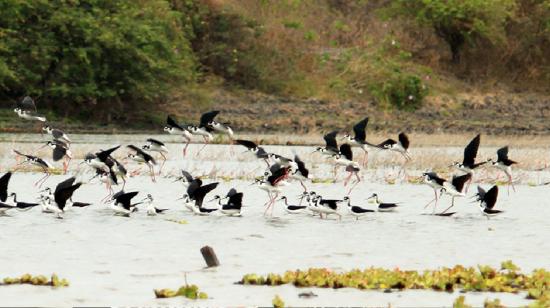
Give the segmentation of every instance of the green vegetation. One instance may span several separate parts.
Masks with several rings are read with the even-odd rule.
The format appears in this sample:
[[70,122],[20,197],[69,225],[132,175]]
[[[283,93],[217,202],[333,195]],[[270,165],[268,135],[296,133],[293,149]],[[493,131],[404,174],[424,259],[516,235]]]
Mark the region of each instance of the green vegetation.
[[196,285],[186,285],[181,287],[177,290],[167,289],[155,289],[154,291],[156,298],[168,298],[172,297],[181,296],[194,300],[199,299],[207,299],[208,295],[204,292],[200,292]]
[[273,298],[272,303],[273,307],[276,308],[284,308],[285,306],[285,304],[283,300],[277,295]]
[[465,268],[459,265],[452,268],[443,268],[436,270],[427,270],[422,272],[414,271],[405,271],[398,269],[390,270],[379,268],[370,268],[363,270],[354,270],[343,273],[336,273],[326,269],[309,269],[305,271],[287,271],[283,275],[271,274],[264,276],[253,274],[246,274],[239,283],[246,285],[265,285],[274,286],[291,283],[297,287],[346,288],[353,288],[369,290],[389,290],[422,289],[451,292],[458,289],[464,292],[502,292],[517,293],[521,291],[527,291],[529,299],[536,299],[533,305],[544,305],[550,303],[550,272],[543,269],[534,270],[531,274],[522,274],[517,267],[510,261],[501,263],[501,269],[497,270],[488,266],[482,266]]
[[20,284],[28,284],[40,286],[65,287],[69,286],[69,282],[65,279],[61,279],[55,274],[51,275],[50,279],[43,275],[33,276],[29,274],[24,274],[19,277],[12,277],[14,278],[7,277],[3,279],[3,284],[7,285]]
[[460,50],[465,43],[470,42],[478,38],[485,38],[494,41],[503,41],[505,38],[505,30],[504,26],[507,20],[513,16],[516,0],[451,0],[447,1],[433,0],[419,0],[415,1],[403,0],[397,0],[392,3],[390,11],[395,15],[400,15],[409,16],[421,23],[433,27],[435,33],[443,39],[449,45],[453,62],[459,63],[460,57]]
[[[284,97],[321,99],[336,103],[352,101],[390,113],[397,111],[413,112],[435,102],[429,96],[491,90],[498,84],[505,92],[516,93],[518,89],[548,94],[547,84],[550,80],[550,0],[396,0],[317,1],[289,0],[274,1],[238,0],[123,0],[112,2],[93,0],[7,0],[0,3],[0,102],[6,108],[26,94],[37,99],[40,111],[55,121],[70,119],[74,123],[84,124],[92,120],[107,125],[115,121],[120,124],[135,123],[141,127],[163,123],[165,113],[174,113],[186,120],[190,119],[189,111],[200,112],[218,102],[218,98],[230,96],[250,106],[257,101],[245,95],[250,92]],[[243,120],[253,122],[253,116]]]

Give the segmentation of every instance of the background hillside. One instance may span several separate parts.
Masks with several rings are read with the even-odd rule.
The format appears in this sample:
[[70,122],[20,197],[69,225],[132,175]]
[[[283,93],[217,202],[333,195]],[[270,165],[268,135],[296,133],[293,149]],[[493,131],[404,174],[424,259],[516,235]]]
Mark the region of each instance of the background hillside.
[[176,114],[182,121],[197,121],[200,113],[209,109],[221,109],[223,119],[246,131],[293,131],[303,133],[346,127],[366,114],[371,115],[372,129],[392,131],[480,131],[498,134],[522,133],[543,134],[548,132],[550,65],[550,0],[315,0],[226,0],[192,1],[188,0],[46,1],[5,0],[0,3],[0,101],[5,109],[0,116],[3,130],[18,129],[11,109],[16,101],[28,94],[36,98],[40,110],[50,118],[76,128],[95,123],[107,128],[145,128],[163,123],[166,113]]

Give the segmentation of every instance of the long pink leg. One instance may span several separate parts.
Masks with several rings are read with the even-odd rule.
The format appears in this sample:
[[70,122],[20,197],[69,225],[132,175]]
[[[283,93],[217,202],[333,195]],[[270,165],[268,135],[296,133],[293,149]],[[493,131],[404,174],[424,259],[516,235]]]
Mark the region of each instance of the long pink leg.
[[276,193],[275,197],[273,199],[271,206],[271,210],[270,214],[271,218],[273,216],[274,206],[275,201],[279,194],[280,193]]
[[344,182],[344,186],[347,186],[348,182],[353,174],[351,171],[348,177],[347,176]]
[[509,182],[508,191],[508,195],[509,193],[509,188],[511,184],[512,187],[514,192],[516,192],[515,187],[513,183],[511,175],[507,174]]
[[441,213],[441,214],[445,214],[448,210],[454,206],[454,197],[452,197],[452,202],[451,206],[450,206]]
[[366,150],[364,150],[363,162],[362,163],[362,164],[364,168],[367,164],[368,160],[368,151]]
[[156,182],[155,174],[153,166],[149,165],[150,170],[150,174],[152,178],[152,182]]
[[357,175],[357,179],[353,185],[349,190],[347,194],[348,196],[358,184],[361,181],[359,177]]
[[[46,171],[46,173],[44,177],[43,177],[34,184],[36,186],[41,187],[43,184],[47,179],[50,175],[50,173]],[[40,183],[40,185],[37,184]]]
[[160,176],[161,174],[161,172],[165,163],[167,159],[165,155],[161,152],[159,152],[161,155],[163,159],[163,161],[159,169],[158,175]]
[[209,143],[208,139],[206,138],[208,137],[204,137],[205,144],[203,146],[197,153],[196,156],[200,156],[199,155],[202,151]]
[[188,139],[184,148],[183,149],[183,157],[185,157],[186,156],[188,147],[191,141],[192,140]]

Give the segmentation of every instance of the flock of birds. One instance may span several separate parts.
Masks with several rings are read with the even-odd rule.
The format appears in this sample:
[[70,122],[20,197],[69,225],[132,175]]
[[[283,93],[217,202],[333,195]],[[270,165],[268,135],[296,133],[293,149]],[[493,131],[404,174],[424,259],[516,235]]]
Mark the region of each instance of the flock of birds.
[[[204,139],[204,146],[196,153],[197,157],[217,133],[227,135],[233,143],[246,147],[259,160],[265,162],[267,170],[252,183],[268,194],[264,215],[272,215],[276,201],[284,202],[286,212],[293,214],[308,213],[325,217],[335,215],[342,219],[342,206],[357,219],[375,210],[351,204],[349,195],[361,180],[359,173],[368,162],[368,151],[392,151],[401,154],[404,160],[401,170],[412,159],[409,150],[410,142],[406,133],[399,133],[397,140],[388,139],[380,143],[372,143],[366,140],[366,130],[369,118],[365,118],[353,126],[353,133],[342,136],[343,143],[338,147],[338,130],[324,135],[325,146],[314,149],[334,164],[334,175],[342,166],[349,175],[343,180],[346,187],[354,175],[354,181],[343,199],[327,199],[307,188],[306,182],[311,178],[305,162],[296,155],[292,158],[269,152],[251,140],[234,139],[233,129],[227,124],[215,120],[220,111],[211,111],[201,115],[199,125],[179,124],[172,116],[167,116],[165,132],[182,137],[185,144],[182,151],[184,158],[193,136]],[[95,174],[92,179],[97,178],[106,185],[108,195],[102,200],[115,214],[128,216],[137,211],[139,205],[145,206],[148,215],[157,215],[167,210],[155,207],[151,193],[138,202],[131,202],[140,192],[124,192],[129,173],[122,161],[130,160],[147,166],[152,182],[156,182],[156,175],[160,175],[169,153],[165,143],[150,137],[143,146],[127,145],[128,153],[120,162],[113,155],[122,145],[87,154],[80,164],[89,167]],[[11,209],[26,210],[40,205],[44,213],[52,213],[60,219],[69,208],[90,206],[91,203],[72,201],[73,193],[86,182],[79,176],[72,176],[57,184],[54,189],[47,187],[41,190],[37,203],[18,202],[16,192],[9,193],[8,185],[13,173],[23,164],[31,164],[41,169],[45,175],[33,185],[41,188],[50,176],[53,166],[46,159],[14,149],[18,163],[14,169],[0,177],[0,215]],[[454,206],[455,197],[465,197],[476,170],[486,164],[502,170],[514,190],[511,166],[517,163],[508,158],[508,146],[497,150],[497,159],[475,162],[481,138],[478,134],[465,148],[463,161],[451,164],[463,175],[455,175],[450,179],[444,179],[434,172],[423,172],[423,182],[433,188],[435,197],[424,208],[434,204],[432,215],[450,216],[456,213],[448,211]],[[199,178],[182,169],[180,176],[175,180],[185,184],[185,192],[181,199],[186,209],[198,215],[210,215],[217,212],[229,216],[240,216],[243,203],[243,193],[233,188],[224,195],[217,195],[210,201],[217,201],[217,207],[211,208],[203,207],[205,196],[217,188],[218,182],[206,184]],[[41,147],[51,147],[53,162],[62,161],[65,175],[73,156],[70,149],[72,141],[65,132],[45,124],[41,129],[53,138]],[[479,185],[475,195],[480,211],[487,217],[503,212],[494,209],[498,196],[499,187],[495,185],[487,191]],[[27,95],[18,105],[14,111],[22,119],[46,123],[46,118],[37,114],[35,101]],[[303,189],[299,204],[290,204],[287,196],[281,196],[283,186],[298,182]],[[395,211],[399,204],[381,202],[377,194],[373,194],[367,200],[377,205],[377,211]],[[451,205],[442,212],[435,212],[438,202],[443,193],[451,197]],[[354,160],[352,146],[358,147],[365,152],[361,164]],[[122,184],[122,189],[115,193],[113,186]],[[154,155],[159,155],[162,161],[155,172],[158,163]]]

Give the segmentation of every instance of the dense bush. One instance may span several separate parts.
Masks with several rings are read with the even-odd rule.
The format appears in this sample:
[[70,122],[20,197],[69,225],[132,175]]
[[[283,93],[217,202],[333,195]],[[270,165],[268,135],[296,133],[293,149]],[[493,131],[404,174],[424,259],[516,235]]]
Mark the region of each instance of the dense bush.
[[400,110],[412,111],[421,107],[424,99],[428,92],[426,87],[422,82],[420,78],[412,74],[403,73],[399,71],[395,71],[384,80],[371,86],[371,92],[379,102],[388,103]]

